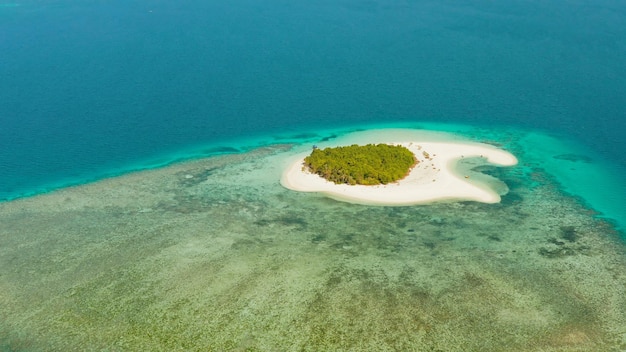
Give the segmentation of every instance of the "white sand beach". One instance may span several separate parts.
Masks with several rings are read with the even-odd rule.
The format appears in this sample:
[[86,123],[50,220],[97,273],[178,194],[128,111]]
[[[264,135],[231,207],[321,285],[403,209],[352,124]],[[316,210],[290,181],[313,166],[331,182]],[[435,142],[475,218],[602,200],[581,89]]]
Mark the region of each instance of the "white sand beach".
[[[508,190],[502,182],[490,176],[470,170],[479,165],[511,166],[517,164],[516,156],[488,144],[453,140],[449,141],[398,141],[390,140],[383,143],[405,146],[415,154],[419,162],[404,179],[392,184],[373,186],[335,184],[303,168],[304,159],[309,153],[299,155],[284,172],[281,179],[281,184],[288,189],[305,192],[319,192],[335,199],[361,204],[384,205],[407,205],[422,204],[440,201],[474,201],[486,203],[497,203]],[[465,168],[459,167],[461,163],[467,164]]]

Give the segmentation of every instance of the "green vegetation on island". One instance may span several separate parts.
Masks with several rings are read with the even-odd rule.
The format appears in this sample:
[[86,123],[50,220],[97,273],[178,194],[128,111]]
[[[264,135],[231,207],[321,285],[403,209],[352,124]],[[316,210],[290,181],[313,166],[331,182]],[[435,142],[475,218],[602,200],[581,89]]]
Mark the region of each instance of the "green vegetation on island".
[[305,167],[324,178],[337,184],[364,185],[372,185],[385,184],[399,180],[405,177],[418,162],[413,153],[405,147],[397,145],[379,144],[370,144],[361,146],[356,145],[322,149],[314,148],[311,154],[304,159]]

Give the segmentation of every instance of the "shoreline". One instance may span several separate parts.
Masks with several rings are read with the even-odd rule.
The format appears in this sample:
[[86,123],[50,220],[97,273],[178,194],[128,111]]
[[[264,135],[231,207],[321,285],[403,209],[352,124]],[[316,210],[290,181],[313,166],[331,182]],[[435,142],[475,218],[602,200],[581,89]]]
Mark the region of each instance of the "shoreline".
[[[102,172],[97,171],[84,178],[78,172],[76,177],[68,176],[56,181],[44,182],[30,188],[0,189],[0,204],[53,194],[67,189],[95,183],[140,172],[174,166],[191,161],[220,156],[206,152],[224,151],[224,155],[232,155],[225,151],[239,150],[237,154],[244,154],[259,148],[269,147],[278,144],[292,144],[295,148],[280,159],[274,176],[277,181],[294,156],[309,151],[309,145],[316,144],[321,148],[329,146],[370,143],[384,143],[389,141],[408,142],[412,141],[429,142],[477,142],[493,141],[498,146],[500,142],[510,145],[503,137],[510,134],[516,142],[511,150],[523,160],[524,167],[519,171],[526,174],[533,168],[539,168],[556,179],[561,190],[580,199],[596,216],[612,222],[624,234],[625,225],[623,213],[625,201],[620,195],[626,186],[621,176],[624,171],[620,165],[604,158],[595,151],[567,136],[551,134],[545,131],[510,128],[504,133],[498,129],[486,129],[479,126],[425,123],[417,124],[397,124],[366,125],[314,130],[306,134],[287,133],[246,138],[228,142],[220,141],[199,145],[165,155],[158,155],[151,159]],[[468,181],[473,182],[488,176],[475,172]],[[456,166],[465,170],[467,159]],[[491,185],[493,180],[486,180]]]
[[421,142],[416,141],[386,142],[386,144],[401,145],[409,149],[419,161],[417,165],[411,169],[406,177],[394,183],[373,186],[336,184],[308,171],[303,169],[303,160],[308,154],[299,155],[284,172],[281,178],[281,186],[296,191],[321,193],[334,199],[360,204],[375,205],[415,205],[446,201],[476,201],[486,203],[499,203],[501,195],[509,191],[504,183],[490,176],[470,170],[460,173],[456,166],[462,161],[472,161],[472,167],[481,165],[512,166],[517,164],[517,158],[508,152],[487,144],[453,141]]

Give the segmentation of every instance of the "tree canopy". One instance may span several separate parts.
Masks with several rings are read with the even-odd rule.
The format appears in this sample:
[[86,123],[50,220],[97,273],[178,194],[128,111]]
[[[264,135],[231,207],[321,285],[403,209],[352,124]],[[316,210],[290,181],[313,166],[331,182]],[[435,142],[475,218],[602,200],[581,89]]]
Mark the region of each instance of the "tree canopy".
[[397,145],[379,144],[370,144],[363,146],[355,145],[320,149],[316,148],[304,160],[305,167],[324,178],[337,184],[364,185],[372,185],[385,184],[399,180],[405,177],[418,162],[413,153],[405,147]]

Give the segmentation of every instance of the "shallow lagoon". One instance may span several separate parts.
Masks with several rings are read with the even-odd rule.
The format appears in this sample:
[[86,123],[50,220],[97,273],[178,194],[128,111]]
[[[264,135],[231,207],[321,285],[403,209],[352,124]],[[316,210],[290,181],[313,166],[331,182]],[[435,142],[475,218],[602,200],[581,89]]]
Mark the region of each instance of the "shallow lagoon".
[[[0,204],[0,344],[7,350],[318,350],[567,351],[595,350],[618,351],[626,349],[625,247],[613,223],[598,217],[583,197],[564,193],[561,179],[545,167],[555,155],[537,156],[525,141],[533,134],[518,131],[465,128],[462,134],[474,140],[496,144],[516,155],[521,163],[514,168],[483,168],[479,170],[503,180],[511,189],[499,204],[463,202],[406,207],[382,207],[348,204],[317,195],[288,191],[278,184],[289,157],[310,147],[310,141],[334,138],[337,134],[309,136],[306,143],[273,144],[238,154],[229,154],[184,162]],[[579,166],[584,157],[555,158]]]

